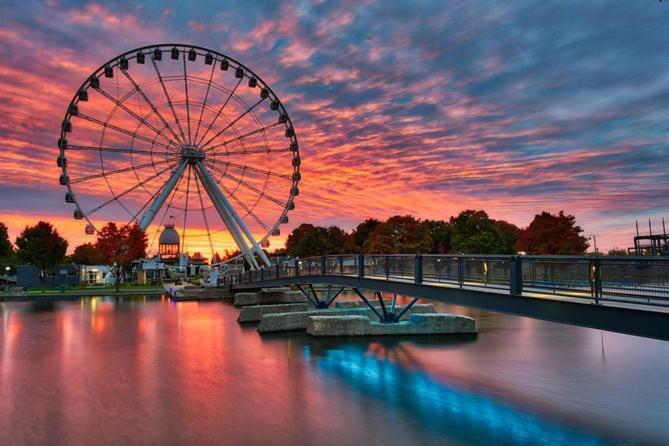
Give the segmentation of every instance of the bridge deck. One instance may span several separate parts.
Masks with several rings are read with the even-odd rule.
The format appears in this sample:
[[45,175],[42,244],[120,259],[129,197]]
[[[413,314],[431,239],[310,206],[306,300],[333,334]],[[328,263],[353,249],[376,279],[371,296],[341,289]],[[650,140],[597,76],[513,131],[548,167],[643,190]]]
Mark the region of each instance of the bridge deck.
[[[469,256],[478,264],[484,261],[483,274],[478,278],[467,269],[464,275],[461,260],[459,278],[443,278],[431,271],[425,276],[422,270],[426,263],[420,256],[411,256],[414,268],[390,269],[389,260],[385,260],[385,267],[377,268],[362,257],[348,268],[345,261],[353,256],[331,256],[303,260],[294,267],[283,265],[260,271],[248,272],[228,279],[223,283],[235,290],[302,284],[327,284],[392,293],[434,300],[457,305],[576,325],[665,340],[669,340],[669,264],[666,259],[655,262],[651,259],[611,259],[609,265],[596,258],[593,269],[586,263],[585,276],[559,274],[542,265],[543,280],[538,280],[526,269],[515,275],[513,266],[504,270],[491,268],[493,262],[513,262],[516,256]],[[592,258],[541,257],[552,265],[563,262],[573,274],[573,265],[581,262],[593,262]],[[611,271],[619,271],[624,267],[624,274],[613,275]],[[642,276],[629,273],[641,270]],[[388,259],[406,256],[384,256]]]

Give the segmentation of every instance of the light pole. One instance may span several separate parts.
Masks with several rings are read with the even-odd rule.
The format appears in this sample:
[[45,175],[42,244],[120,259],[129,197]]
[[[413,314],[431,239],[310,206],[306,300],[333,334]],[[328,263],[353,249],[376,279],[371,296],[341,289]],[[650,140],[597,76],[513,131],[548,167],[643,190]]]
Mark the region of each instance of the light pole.
[[594,250],[595,254],[598,254],[598,251],[596,237],[594,234],[591,234],[589,238],[593,240],[594,248]]

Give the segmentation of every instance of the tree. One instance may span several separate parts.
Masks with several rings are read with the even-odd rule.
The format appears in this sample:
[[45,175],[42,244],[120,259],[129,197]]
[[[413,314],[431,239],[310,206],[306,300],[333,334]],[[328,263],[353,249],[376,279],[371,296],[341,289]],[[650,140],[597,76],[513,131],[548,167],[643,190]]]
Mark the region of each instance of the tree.
[[485,211],[465,210],[460,213],[457,217],[451,217],[450,221],[452,237],[452,244],[454,252],[473,254],[492,254],[513,253],[513,245],[509,245],[503,235],[497,222],[489,217]]
[[15,241],[17,248],[17,256],[19,260],[33,266],[38,269],[40,280],[43,288],[47,274],[54,275],[56,267],[63,263],[68,244],[66,240],[60,236],[57,230],[49,223],[41,221],[34,226],[25,228]]
[[105,262],[105,258],[98,249],[93,243],[86,243],[76,247],[73,253],[70,257],[71,262],[76,264],[83,265],[97,265],[101,264]]
[[315,226],[311,224],[302,224],[291,232],[286,241],[286,249],[289,255],[293,257],[307,257],[311,256],[348,253],[353,250],[353,241],[352,237],[340,228],[336,226],[325,227]]
[[211,260],[211,264],[217,264],[221,262],[222,261],[221,256],[217,253],[219,252],[215,252],[212,257]]
[[364,244],[376,228],[381,223],[378,219],[369,218],[362,222],[355,228],[351,234],[355,249],[358,252],[363,252]]
[[0,260],[4,260],[9,258],[13,254],[14,250],[12,245],[9,239],[7,226],[4,223],[0,222]]
[[614,249],[609,250],[607,254],[607,255],[612,256],[626,256],[628,255],[628,251],[624,249],[615,247],[612,248]]
[[515,254],[518,252],[515,248],[518,238],[520,232],[520,228],[513,224],[502,220],[493,220],[501,237],[502,243],[501,248],[498,254]]
[[404,216],[394,216],[377,226],[364,244],[364,252],[373,253],[387,254],[394,253],[422,253],[429,252],[432,243],[427,226],[423,225],[419,220],[409,215]]
[[115,285],[117,292],[120,285],[121,275],[131,267],[133,261],[140,259],[146,256],[146,250],[148,243],[147,236],[137,224],[130,226],[124,226],[120,228],[113,222],[110,222],[98,232],[98,237],[95,245],[97,249],[102,255],[106,263],[112,267],[112,272],[115,278]]
[[429,253],[438,254],[443,254],[451,252],[451,230],[448,222],[441,220],[423,220],[422,225],[426,227],[430,237],[431,243]]
[[523,251],[529,254],[552,255],[580,255],[585,253],[589,245],[587,238],[581,235],[583,231],[581,227],[577,225],[573,215],[566,215],[561,210],[557,216],[545,211],[536,215],[530,225],[520,232],[516,246],[519,251]]

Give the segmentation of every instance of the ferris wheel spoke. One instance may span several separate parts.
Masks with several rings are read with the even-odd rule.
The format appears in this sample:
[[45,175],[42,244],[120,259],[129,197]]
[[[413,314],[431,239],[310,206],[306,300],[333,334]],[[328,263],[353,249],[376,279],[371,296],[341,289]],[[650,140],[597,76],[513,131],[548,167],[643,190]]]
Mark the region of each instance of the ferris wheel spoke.
[[[232,224],[235,229],[241,229],[247,239],[252,245],[254,250],[258,256],[266,266],[272,265],[267,256],[258,244],[253,235],[230,203],[217,186],[213,178],[205,165],[201,162],[197,162],[195,165],[197,170],[196,171],[201,177],[206,188],[208,182],[213,195],[212,200],[216,205],[216,201],[218,201],[222,204],[228,215],[232,220]],[[241,236],[243,245],[246,245],[242,237]]]
[[208,167],[218,172],[224,176],[254,192],[260,196],[267,199],[272,202],[282,207],[284,207],[288,204],[284,202],[265,193],[265,192],[250,184],[249,184],[242,179],[230,174],[223,170],[211,164],[207,164],[207,168]]
[[204,203],[199,183],[199,179],[197,173],[194,177],[194,181],[196,186],[196,191],[199,198],[200,205],[203,218],[206,230],[211,251],[211,257],[212,263],[215,252],[210,230],[206,213]]
[[222,113],[242,81],[241,77],[228,95],[222,106],[220,107],[215,116],[208,126],[206,131],[203,134],[200,139],[195,145],[200,146],[202,142],[213,126]]
[[181,161],[177,169],[173,171],[170,177],[161,189],[160,195],[156,198],[151,200],[151,205],[140,221],[140,227],[145,231],[151,223],[169,195],[171,194],[174,187],[178,185],[183,175],[186,165],[186,161]]
[[173,148],[165,144],[155,141],[155,137],[153,140],[147,137],[106,122],[100,120],[79,112],[78,117],[103,127],[104,128],[109,128],[118,132],[139,140],[162,147],[171,151],[173,151]]
[[121,68],[120,72],[121,71],[124,75],[131,83],[135,89],[142,97],[168,130],[170,131],[176,140],[182,144],[184,144],[184,142],[180,140],[179,136],[176,134],[172,128],[152,102],[133,78],[125,69]]
[[289,147],[281,149],[270,149],[266,148],[262,149],[244,149],[235,151],[221,152],[208,153],[206,157],[228,156],[235,155],[243,155],[267,153],[275,153],[290,152],[291,150]]
[[105,177],[107,177],[121,173],[128,172],[133,170],[156,166],[174,162],[178,158],[171,158],[166,160],[142,164],[125,168],[104,172],[98,174],[90,175],[82,177],[68,180],[70,184],[74,184],[95,179]]
[[173,141],[166,136],[159,130],[156,128],[145,119],[140,116],[119,100],[115,98],[107,92],[101,88],[98,88],[96,91],[100,93],[106,98],[112,102],[142,124],[147,127],[154,132],[158,136],[160,136],[166,140],[168,144],[173,144]]
[[209,93],[212,83],[213,75],[215,70],[216,64],[212,64],[212,67],[209,79],[207,85],[207,87],[204,99],[201,105],[201,110],[200,115],[198,120],[195,134],[192,141],[197,141],[200,127],[203,118],[203,114],[206,107]]
[[189,163],[188,168],[186,187],[185,205],[184,210],[183,226],[182,233],[182,247],[181,251],[183,254],[185,250],[186,232],[186,228],[188,209],[189,196],[190,192],[190,187],[191,171],[192,169]]
[[[183,178],[183,168],[185,168],[185,162],[182,167],[181,172],[178,176],[178,179],[175,187],[168,194],[169,196],[171,192],[171,195],[169,201],[158,225],[159,229],[163,224],[164,220],[172,206],[172,202],[177,194]],[[147,222],[143,225],[141,221],[139,226],[146,230],[164,203],[163,199],[160,205],[153,204],[152,206],[147,212],[142,219],[143,220],[147,219]],[[149,249],[154,245],[156,237],[160,231],[158,230],[154,235],[151,242]],[[147,217],[150,211],[152,214],[148,217]],[[162,196],[159,196],[160,201]]]
[[104,147],[90,146],[72,145],[68,144],[66,147],[67,150],[84,151],[101,152],[124,153],[136,154],[151,155],[156,155],[156,153],[151,151],[135,149],[133,148],[116,148]]
[[199,176],[203,186],[209,197],[227,228],[232,236],[248,264],[254,269],[259,269],[257,261],[251,252],[242,234],[235,218],[232,212],[234,211],[227,200],[216,185],[210,173],[202,163],[198,161],[195,165],[196,174]]
[[144,180],[137,183],[131,187],[119,194],[113,194],[113,198],[110,199],[101,204],[87,212],[84,216],[88,217],[106,206],[119,199],[156,178],[171,168],[169,165],[168,167],[151,176]]
[[169,107],[181,134],[181,140],[185,142],[185,137],[183,129],[179,119],[177,115],[172,101],[168,91],[164,82],[164,78],[162,76],[153,56],[151,54],[151,61],[157,76],[161,85],[162,89],[167,101]]
[[229,196],[257,222],[264,230],[268,232],[270,231],[270,227],[266,224],[253,212],[252,208],[250,208],[241,200],[226,186],[221,182],[217,180],[217,185],[222,188],[225,193]]
[[[206,148],[212,141],[218,137],[235,124],[241,119],[249,113],[256,107],[266,99],[262,98],[259,100],[228,124],[228,125],[218,132],[205,143],[201,145],[201,146]],[[205,153],[206,151],[209,149],[205,149]]]
[[225,146],[233,142],[235,142],[265,131],[276,126],[283,124],[282,122],[275,122],[275,123],[259,128],[223,142],[209,147],[204,151],[208,152],[217,148]]
[[[186,54],[184,51],[183,58],[184,82],[186,101],[185,105],[186,105],[187,118],[188,138],[188,145],[192,144],[191,131],[190,108],[189,100],[188,81],[187,71],[186,64]],[[190,167],[189,169],[189,175],[190,173]]]
[[230,167],[236,168],[243,171],[248,171],[265,175],[279,178],[287,180],[292,180],[292,175],[282,174],[270,171],[256,168],[246,165],[238,164],[230,162],[224,161],[219,161],[217,162],[225,166]]

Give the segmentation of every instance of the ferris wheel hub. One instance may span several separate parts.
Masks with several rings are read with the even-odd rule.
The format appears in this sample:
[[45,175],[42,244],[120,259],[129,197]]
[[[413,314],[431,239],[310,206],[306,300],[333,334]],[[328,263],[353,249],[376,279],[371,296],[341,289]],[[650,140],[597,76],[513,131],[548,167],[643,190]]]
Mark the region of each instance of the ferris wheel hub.
[[205,157],[205,152],[201,149],[194,145],[189,145],[182,146],[180,153],[181,159],[186,161],[191,164],[194,164],[204,159]]

